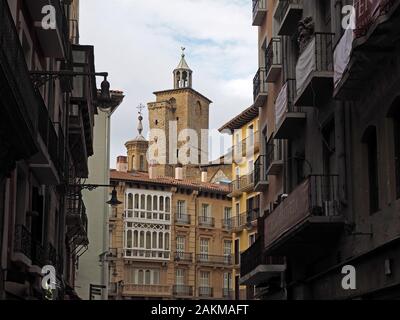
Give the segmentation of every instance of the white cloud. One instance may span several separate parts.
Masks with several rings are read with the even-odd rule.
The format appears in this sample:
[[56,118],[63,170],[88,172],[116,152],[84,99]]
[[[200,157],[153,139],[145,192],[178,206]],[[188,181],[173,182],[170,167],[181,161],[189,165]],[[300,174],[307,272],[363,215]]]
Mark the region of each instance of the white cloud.
[[110,73],[110,82],[113,89],[122,89],[126,95],[125,101],[113,116],[111,150],[111,158],[113,162],[117,155],[125,154],[124,143],[136,135],[137,115],[136,107],[141,103],[146,103],[154,100],[153,91],[172,88],[172,71],[179,62],[180,47],[185,45],[189,65],[194,71],[194,88],[214,101],[210,114],[210,129],[217,129],[224,123],[250,105],[252,101],[252,80],[257,68],[257,32],[251,25],[251,1],[241,0],[82,0],[80,11],[80,31],[82,44],[91,44],[95,45],[96,67],[97,71],[106,71]]

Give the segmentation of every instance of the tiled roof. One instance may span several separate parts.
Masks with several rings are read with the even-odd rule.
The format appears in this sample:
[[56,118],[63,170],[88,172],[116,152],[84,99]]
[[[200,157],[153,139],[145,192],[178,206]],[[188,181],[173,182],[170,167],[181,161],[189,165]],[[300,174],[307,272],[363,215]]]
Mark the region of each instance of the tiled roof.
[[226,195],[230,193],[230,189],[229,185],[216,184],[210,183],[204,183],[199,181],[189,180],[178,180],[171,177],[158,177],[154,179],[150,179],[148,173],[138,172],[120,172],[113,169],[110,172],[110,179],[113,180],[129,181],[147,184],[160,185],[166,186],[187,188],[200,191],[205,191],[226,194]]

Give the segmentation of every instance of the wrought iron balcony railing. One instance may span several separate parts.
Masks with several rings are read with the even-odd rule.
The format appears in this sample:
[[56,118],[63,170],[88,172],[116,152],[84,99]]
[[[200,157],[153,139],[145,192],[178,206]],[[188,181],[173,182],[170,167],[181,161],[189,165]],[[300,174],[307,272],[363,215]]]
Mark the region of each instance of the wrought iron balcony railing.
[[234,291],[232,289],[228,288],[223,288],[222,293],[222,295],[224,299],[233,300],[234,296]]
[[206,216],[199,216],[198,219],[199,226],[204,227],[215,227],[215,218]]
[[266,15],[267,9],[267,0],[252,0],[253,23],[253,26],[261,26],[264,19]]
[[14,251],[20,253],[21,253],[27,257],[28,259],[32,259],[33,245],[32,237],[30,232],[29,231],[25,226],[21,225],[17,225],[15,228],[14,241]]
[[233,265],[233,260],[232,255],[220,255],[222,256],[206,254],[202,253],[204,254],[198,254],[196,255],[196,259],[197,263],[211,265],[216,265],[229,266]]
[[198,289],[199,297],[213,297],[213,295],[214,291],[212,287],[199,287]]
[[180,252],[179,251],[174,253],[174,261],[180,263],[192,263],[193,261],[193,255],[192,253]]
[[235,196],[239,195],[240,193],[245,192],[251,190],[254,186],[254,172],[249,173],[249,174],[241,176],[236,180],[231,183],[232,187],[232,195]]
[[175,221],[177,224],[190,225],[191,223],[191,216],[187,214],[180,213],[176,213],[175,217]]
[[241,254],[241,258],[240,273],[242,277],[248,274],[261,265],[282,265],[286,262],[283,257],[270,257],[265,254],[264,249],[264,243],[262,237],[258,237],[253,245],[251,246],[245,251]]
[[257,191],[262,191],[264,185],[268,185],[268,179],[267,170],[268,168],[266,166],[267,162],[266,155],[260,155],[256,161],[254,165],[255,169],[254,170],[254,184],[255,188],[253,188]]
[[174,285],[173,288],[173,295],[179,297],[188,297],[193,296],[193,288],[192,286],[182,285]]
[[268,94],[268,90],[267,75],[266,68],[259,68],[253,80],[253,89],[254,105],[258,107],[262,107],[267,98]]
[[281,68],[283,55],[282,54],[282,43],[280,37],[273,37],[270,41],[265,53],[266,73],[267,73],[266,82],[274,82],[276,79]]
[[246,212],[231,218],[228,223],[230,228],[230,230],[235,230],[237,231],[239,229],[244,228],[247,226],[251,226],[253,222],[257,221],[260,215],[260,209],[251,209]]

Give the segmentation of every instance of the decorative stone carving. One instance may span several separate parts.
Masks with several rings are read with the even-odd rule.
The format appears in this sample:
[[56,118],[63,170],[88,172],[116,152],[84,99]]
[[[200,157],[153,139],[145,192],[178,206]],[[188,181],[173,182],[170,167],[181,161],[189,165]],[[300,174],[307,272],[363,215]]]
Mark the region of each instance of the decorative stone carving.
[[313,17],[307,17],[305,18],[299,22],[298,27],[298,42],[300,50],[300,54],[302,53],[308,44],[312,39],[315,31],[315,24],[312,18]]

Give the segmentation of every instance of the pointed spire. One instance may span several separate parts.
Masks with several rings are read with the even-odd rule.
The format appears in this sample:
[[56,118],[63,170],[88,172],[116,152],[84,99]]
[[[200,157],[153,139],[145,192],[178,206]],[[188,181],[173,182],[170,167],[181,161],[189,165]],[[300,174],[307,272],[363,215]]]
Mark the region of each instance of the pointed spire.
[[185,52],[186,48],[185,47],[181,47],[182,52],[181,56],[181,60],[176,69],[187,70],[191,70],[187,63],[185,59]]

